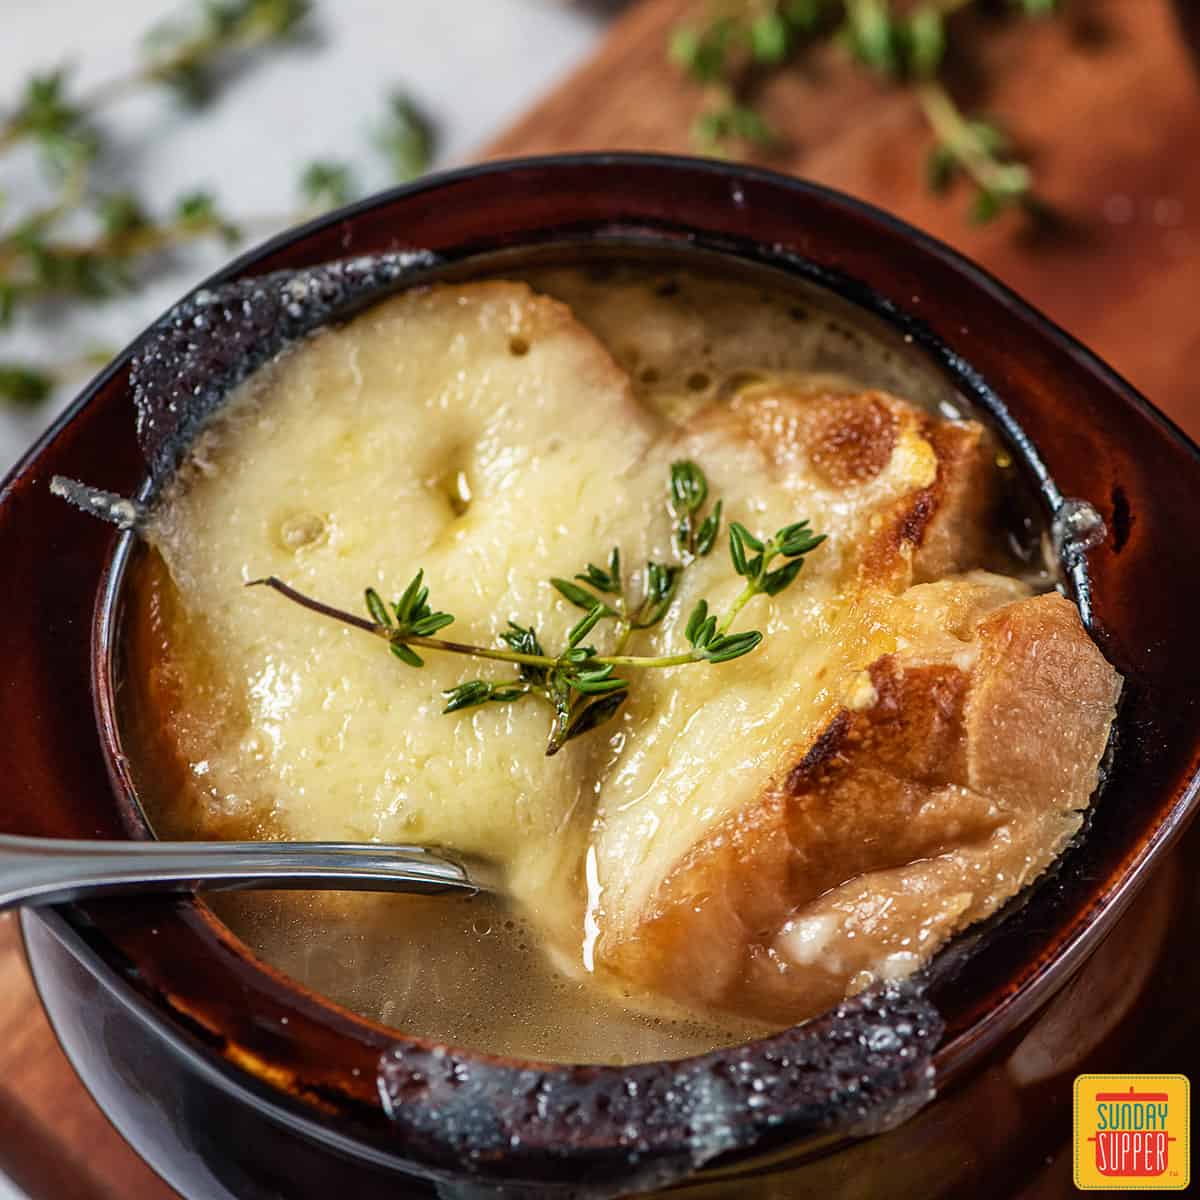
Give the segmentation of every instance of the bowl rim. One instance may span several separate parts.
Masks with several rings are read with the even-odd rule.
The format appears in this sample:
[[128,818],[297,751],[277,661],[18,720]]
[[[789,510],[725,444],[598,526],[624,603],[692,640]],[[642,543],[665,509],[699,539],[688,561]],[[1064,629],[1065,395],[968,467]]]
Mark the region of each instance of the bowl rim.
[[[1052,346],[1116,391],[1200,466],[1200,451],[1172,421],[1156,409],[1107,364],[988,273],[940,241],[873,206],[820,185],[784,176],[766,169],[681,156],[627,153],[547,155],[490,162],[432,175],[405,186],[386,191],[282,233],[245,252],[188,293],[218,287],[251,273],[265,259],[318,233],[404,199],[472,178],[506,174],[514,170],[647,165],[683,173],[699,172],[728,180],[756,180],[836,205],[857,221],[869,220],[945,264],[971,287],[1037,326]],[[935,1057],[940,1078],[949,1081],[998,1042],[1066,982],[1133,899],[1157,859],[1182,833],[1186,818],[1195,810],[1200,777],[1194,776],[1154,832],[1126,862],[1117,883],[1104,896],[1101,916],[1080,922],[1053,957],[960,1036],[939,1047]],[[13,484],[104,387],[124,371],[148,334],[143,333],[83,390],[18,463],[0,488],[0,504]],[[126,557],[118,550],[107,555],[102,586],[97,593],[97,623],[113,565]],[[952,355],[931,329],[928,333],[947,355]],[[100,721],[103,702],[99,688],[95,697]],[[148,326],[153,330],[173,310]],[[389,1031],[397,1041],[404,1038],[398,1031]],[[981,377],[980,386],[992,391]]]
[[407,183],[388,188],[279,232],[250,247],[192,287],[154,319],[95,375],[0,479],[0,501],[12,483],[105,384],[123,371],[153,328],[168,318],[180,302],[196,293],[232,282],[246,274],[248,268],[294,243],[392,203],[466,179],[507,174],[514,169],[633,165],[644,164],[729,178],[734,176],[754,179],[801,194],[832,200],[846,211],[881,226],[947,264],[981,292],[1038,323],[1062,351],[1124,393],[1131,404],[1200,462],[1200,445],[1119,372],[1056,321],[1029,302],[990,271],[934,235],[851,193],[758,165],[698,156],[646,151],[597,151],[506,157],[431,172]]

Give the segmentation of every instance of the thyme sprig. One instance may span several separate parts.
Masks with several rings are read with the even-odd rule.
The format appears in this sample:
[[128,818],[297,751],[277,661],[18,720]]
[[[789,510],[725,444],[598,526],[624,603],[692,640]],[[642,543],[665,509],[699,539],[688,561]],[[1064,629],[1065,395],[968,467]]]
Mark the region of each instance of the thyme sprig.
[[94,213],[100,230],[90,240],[51,238],[48,228],[59,219],[36,213],[0,237],[0,329],[9,322],[20,304],[62,295],[96,301],[134,286],[133,269],[137,260],[191,240],[215,235],[232,244],[241,238],[241,228],[221,211],[212,193],[200,190],[181,195],[169,213],[154,219],[132,192],[117,192],[96,198]]
[[[398,600],[389,605],[372,587],[364,593],[369,620],[306,596],[274,576],[252,581],[246,586],[266,586],[308,609],[386,640],[393,655],[412,668],[424,666],[419,650],[457,654],[506,663],[517,669],[509,680],[468,679],[445,692],[447,714],[491,703],[511,704],[533,696],[547,704],[554,713],[546,753],[553,756],[568,741],[611,721],[629,695],[628,671],[728,662],[754,651],[764,638],[758,630],[730,632],[737,616],[756,595],[776,596],[796,580],[807,556],[826,539],[812,532],[807,520],[789,525],[764,542],[739,523],[729,525],[729,550],[734,571],[747,582],[728,610],[718,617],[703,598],[693,608],[683,630],[690,649],[660,656],[624,653],[634,634],[660,624],[672,606],[682,571],[714,547],[721,519],[721,502],[705,512],[709,486],[702,470],[692,461],[680,461],[671,465],[668,507],[674,522],[675,564],[647,562],[638,590],[622,571],[620,550],[614,547],[604,568],[591,563],[571,579],[556,577],[549,581],[562,598],[585,614],[567,633],[565,646],[556,654],[547,653],[534,628],[511,620],[500,638],[506,648],[474,645],[433,636],[455,621],[451,614],[433,609],[421,569]],[[586,640],[607,621],[614,632],[612,649],[604,654]]]
[[57,385],[76,383],[105,365],[114,356],[111,348],[98,346],[72,359],[61,361],[49,369],[27,365],[20,362],[0,362],[0,403],[16,409],[34,409],[47,399],[52,389]]
[[708,493],[707,482],[702,472],[690,461],[681,461],[672,465],[670,477],[670,509],[675,522],[675,544],[682,559],[686,564],[696,557],[707,555],[715,542],[722,514],[722,503],[719,499],[710,512],[702,516]]
[[393,92],[389,97],[386,118],[374,134],[374,144],[390,165],[393,178],[400,183],[409,181],[427,170],[433,151],[435,136],[434,126],[428,116],[411,98],[400,92]]
[[[53,200],[0,224],[0,330],[24,308],[49,300],[95,302],[136,287],[151,266],[166,261],[170,253],[186,243],[216,236],[230,243],[241,239],[244,230],[273,231],[352,200],[359,190],[348,165],[320,159],[303,168],[298,184],[303,205],[296,212],[249,220],[232,220],[209,190],[193,189],[161,212],[154,212],[130,189],[98,195],[92,175],[106,145],[98,120],[115,103],[147,87],[167,87],[191,107],[210,101],[224,77],[268,49],[289,42],[311,29],[312,0],[197,0],[190,14],[156,27],[144,38],[142,60],[129,72],[89,89],[75,89],[69,70],[61,68],[32,75],[7,113],[0,107],[0,154],[27,143],[36,149],[54,185]],[[390,95],[385,119],[371,137],[397,182],[427,170],[433,149],[433,127],[401,93]],[[0,404],[33,405],[48,397],[63,372],[52,366],[0,360]]]
[[217,75],[233,56],[244,55],[295,36],[312,11],[308,0],[204,0],[191,20],[166,22],[147,33],[143,43],[143,60],[133,70],[72,97],[69,91],[69,73],[61,68],[30,77],[17,104],[0,122],[0,152],[26,140],[36,143],[50,169],[59,170],[65,162],[88,161],[98,153],[100,139],[91,121],[103,110],[147,86],[166,85],[191,105],[212,99]]
[[[828,41],[841,45],[852,61],[887,83],[911,87],[934,138],[925,173],[932,191],[943,192],[961,178],[975,190],[971,216],[975,222],[987,222],[1015,203],[1036,209],[1031,169],[1013,157],[1012,145],[996,123],[965,114],[940,78],[952,51],[951,18],[970,7],[981,8],[983,0],[923,0],[900,8],[891,0],[709,0],[705,19],[676,26],[669,41],[668,57],[706,91],[706,102],[693,127],[693,138],[702,148],[724,151],[743,143],[769,149],[778,142],[777,133],[754,106],[753,97],[766,79],[785,68],[806,50]],[[1008,7],[1028,17],[1048,17],[1058,9],[1058,0],[1008,0]]]
[[0,400],[16,408],[33,408],[41,404],[48,396],[54,385],[54,379],[47,372],[19,363],[0,363]]

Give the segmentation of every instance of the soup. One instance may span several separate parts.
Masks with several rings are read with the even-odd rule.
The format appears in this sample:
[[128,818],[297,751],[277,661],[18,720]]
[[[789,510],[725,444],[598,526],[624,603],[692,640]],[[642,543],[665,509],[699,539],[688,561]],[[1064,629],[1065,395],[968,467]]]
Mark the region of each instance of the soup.
[[[199,436],[145,525],[150,549],[133,577],[127,637],[126,736],[142,802],[160,835],[428,842],[489,859],[504,872],[507,899],[245,896],[217,902],[218,912],[261,957],[351,1008],[408,1032],[515,1056],[614,1062],[690,1054],[795,1023],[862,987],[911,975],[954,933],[989,915],[1046,869],[1081,825],[1120,685],[1043,567],[1010,459],[937,378],[879,332],[779,283],[644,264],[550,266],[405,292],[290,349],[240,387]],[[531,649],[559,664],[592,601],[609,608],[575,644],[624,661],[555,705],[559,666],[487,661],[422,648],[420,667],[388,653],[378,637],[245,584],[266,575],[362,619],[364,588],[394,602],[419,568],[432,608],[455,616],[446,636],[481,647]],[[747,592],[763,542],[779,551],[772,583]]]

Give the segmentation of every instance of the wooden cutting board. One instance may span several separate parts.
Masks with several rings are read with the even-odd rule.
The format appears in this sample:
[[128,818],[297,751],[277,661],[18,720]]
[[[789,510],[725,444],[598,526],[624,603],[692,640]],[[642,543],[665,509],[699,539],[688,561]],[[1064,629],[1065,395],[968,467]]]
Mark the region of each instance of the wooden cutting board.
[[[1077,0],[1066,19],[990,30],[982,48],[970,79],[961,80],[981,109],[1001,114],[1037,168],[1040,193],[1062,214],[1059,226],[1035,231],[1008,217],[979,230],[965,220],[966,197],[933,198],[924,187],[922,160],[927,138],[919,112],[906,96],[850,73],[836,54],[826,54],[766,88],[761,105],[786,138],[780,153],[763,161],[878,203],[971,255],[1105,357],[1196,437],[1200,431],[1200,91],[1196,67],[1166,0]],[[128,1149],[84,1091],[57,1047],[32,989],[12,918],[0,918],[0,1165],[36,1200],[161,1200],[174,1194]],[[489,157],[590,149],[689,150],[688,130],[701,98],[666,64],[664,47],[669,28],[695,7],[692,0],[641,0],[617,22],[595,56],[485,151]],[[1042,1197],[1069,1195],[1069,1162],[1062,1156],[1036,1191]]]
[[[1194,57],[1170,0],[1075,0],[1061,19],[1037,22],[968,22],[954,26],[970,56],[969,77],[951,81],[977,111],[999,115],[1036,170],[1039,194],[1059,213],[1059,221],[1041,230],[1025,226],[1015,214],[982,228],[969,225],[965,193],[935,198],[924,184],[924,152],[930,141],[914,101],[847,68],[840,52],[824,53],[766,87],[760,107],[783,136],[780,152],[755,161],[829,185],[881,206],[965,252],[1107,359],[1159,406],[1200,439],[1200,100],[1200,57]],[[490,147],[490,156],[602,149],[689,152],[688,128],[702,101],[698,89],[683,84],[663,53],[669,31],[678,21],[702,8],[702,0],[642,0],[617,23],[599,53]],[[1178,8],[1200,32],[1200,4],[1178,0]]]
[[0,1168],[34,1200],[165,1200],[176,1195],[126,1145],[79,1082],[58,1045],[35,993],[19,939],[16,918],[0,915]]

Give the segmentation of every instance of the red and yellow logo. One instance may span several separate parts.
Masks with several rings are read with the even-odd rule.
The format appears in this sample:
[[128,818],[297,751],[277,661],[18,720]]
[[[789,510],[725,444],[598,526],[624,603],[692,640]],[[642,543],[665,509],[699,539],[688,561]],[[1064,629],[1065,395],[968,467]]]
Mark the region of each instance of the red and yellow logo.
[[1074,1183],[1080,1190],[1182,1190],[1188,1187],[1190,1176],[1190,1092],[1188,1079],[1182,1075],[1080,1075],[1074,1082]]

